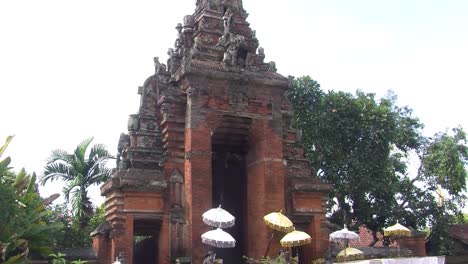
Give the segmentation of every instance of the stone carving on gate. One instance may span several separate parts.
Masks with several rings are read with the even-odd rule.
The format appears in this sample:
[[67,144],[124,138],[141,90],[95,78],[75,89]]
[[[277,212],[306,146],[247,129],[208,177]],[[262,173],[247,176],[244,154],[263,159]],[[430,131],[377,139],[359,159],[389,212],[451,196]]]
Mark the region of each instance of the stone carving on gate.
[[116,161],[118,170],[122,170],[127,169],[128,165],[127,163],[128,161],[127,154],[128,148],[130,145],[130,138],[129,134],[121,133],[118,143],[118,150],[117,157]]

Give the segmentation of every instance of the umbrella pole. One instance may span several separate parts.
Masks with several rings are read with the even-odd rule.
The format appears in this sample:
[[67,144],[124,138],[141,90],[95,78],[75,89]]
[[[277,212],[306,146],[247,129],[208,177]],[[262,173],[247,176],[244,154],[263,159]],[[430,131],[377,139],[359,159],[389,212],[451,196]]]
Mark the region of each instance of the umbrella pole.
[[275,231],[273,231],[268,244],[264,257],[264,258],[268,258],[267,257],[271,244],[272,241],[275,233],[273,232]]
[[400,257],[400,239],[401,238],[397,237],[397,243],[398,253],[398,257]]
[[344,263],[347,263],[346,256],[347,251],[348,241],[346,238],[344,242],[345,243],[344,246],[345,250],[344,259]]
[[347,248],[345,243],[345,250],[344,259],[344,263],[347,263],[346,256],[346,254],[347,252],[346,253],[347,249],[346,251]]
[[299,250],[297,246],[296,248],[296,252],[297,264],[299,264]]

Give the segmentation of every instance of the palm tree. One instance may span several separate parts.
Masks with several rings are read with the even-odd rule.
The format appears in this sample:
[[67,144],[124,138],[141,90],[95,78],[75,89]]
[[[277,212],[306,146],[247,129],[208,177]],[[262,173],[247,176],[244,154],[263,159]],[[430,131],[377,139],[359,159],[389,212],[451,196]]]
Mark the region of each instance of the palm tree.
[[41,182],[43,186],[49,180],[51,181],[59,179],[63,180],[65,184],[63,191],[64,196],[67,203],[71,201],[73,214],[77,219],[79,223],[82,227],[86,226],[93,212],[93,206],[88,195],[88,188],[94,184],[98,185],[107,180],[111,174],[111,170],[105,166],[108,159],[112,158],[103,145],[99,144],[94,145],[89,152],[87,159],[86,156],[87,150],[93,138],[88,138],[78,145],[72,154],[67,153],[66,151],[59,149],[52,151],[51,155],[46,164]]

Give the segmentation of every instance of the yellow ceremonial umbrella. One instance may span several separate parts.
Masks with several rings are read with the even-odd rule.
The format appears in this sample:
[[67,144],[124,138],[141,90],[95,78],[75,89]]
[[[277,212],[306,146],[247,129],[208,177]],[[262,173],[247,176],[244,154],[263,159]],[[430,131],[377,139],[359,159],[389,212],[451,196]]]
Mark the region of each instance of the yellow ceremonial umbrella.
[[[310,235],[302,231],[292,230],[294,231],[290,232],[283,237],[280,241],[281,246],[289,248],[302,246],[311,243],[311,239]],[[296,252],[297,254],[298,256],[298,252]]]
[[282,247],[296,247],[306,245],[311,243],[311,239],[310,235],[306,233],[301,231],[293,230],[293,231],[285,235],[280,241]]
[[396,237],[397,239],[398,252],[398,256],[400,256],[400,241],[399,241],[401,237],[411,237],[411,230],[410,230],[404,226],[398,223],[398,220],[396,224],[385,229],[384,230],[384,236],[389,236]]
[[[289,232],[294,230],[294,227],[292,222],[289,218],[282,214],[282,211],[278,212],[273,212],[266,215],[262,218],[267,226],[274,230],[284,232]],[[272,234],[268,244],[267,249],[265,253],[265,258],[267,257],[271,244],[271,242],[274,236],[274,232],[272,232]]]
[[289,232],[293,230],[294,230],[293,224],[291,220],[289,218],[282,214],[282,211],[278,212],[274,212],[266,215],[262,218],[267,226],[275,230],[283,232]]
[[363,259],[364,257],[364,253],[361,251],[355,248],[348,247],[339,252],[336,258],[338,262],[345,262],[348,260],[354,261],[355,260]]

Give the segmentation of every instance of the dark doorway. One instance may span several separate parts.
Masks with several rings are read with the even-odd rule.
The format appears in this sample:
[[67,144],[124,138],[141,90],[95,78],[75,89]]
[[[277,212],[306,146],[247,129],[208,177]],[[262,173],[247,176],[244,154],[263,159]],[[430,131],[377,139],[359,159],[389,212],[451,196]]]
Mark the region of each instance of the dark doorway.
[[158,257],[158,248],[157,239],[159,234],[161,222],[159,219],[158,220],[150,217],[146,218],[134,219],[134,239],[133,262],[135,264],[156,264]]
[[151,264],[156,262],[157,253],[156,252],[156,243],[154,237],[136,237],[135,243],[134,246],[134,264]]
[[240,151],[233,152],[227,146],[213,146],[212,171],[212,187],[213,207],[221,206],[226,210],[236,217],[236,222],[234,227],[225,229],[225,231],[231,234],[236,240],[236,247],[225,249],[215,249],[217,258],[223,259],[223,264],[237,264],[242,263],[242,256],[245,254],[244,249],[244,245],[246,198],[246,169],[245,154]]

